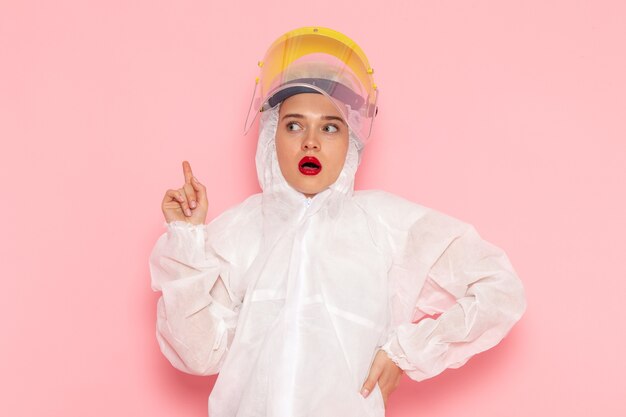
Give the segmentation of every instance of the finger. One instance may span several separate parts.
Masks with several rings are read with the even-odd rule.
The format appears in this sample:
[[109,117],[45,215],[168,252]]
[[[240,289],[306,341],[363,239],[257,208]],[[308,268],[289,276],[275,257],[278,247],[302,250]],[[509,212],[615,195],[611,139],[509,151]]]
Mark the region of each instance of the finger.
[[368,396],[374,388],[380,376],[381,372],[380,367],[376,366],[372,366],[369,374],[365,382],[362,387],[361,394],[364,398]]
[[189,217],[192,214],[188,204],[188,199],[186,195],[185,190],[186,189],[182,188],[178,190],[181,195],[182,195],[183,199],[184,200],[180,203],[182,208],[185,215]]
[[206,187],[198,181],[196,177],[194,175],[192,178],[192,183],[191,183],[196,193],[197,201],[200,202],[204,202],[207,200],[206,191]]
[[168,203],[173,201],[177,201],[180,203],[184,201],[184,199],[178,190],[177,190],[170,189],[166,191],[163,201],[163,203]]
[[193,176],[189,162],[185,160],[182,164],[184,175],[186,185],[191,183],[191,177]]
[[185,191],[186,198],[191,209],[195,209],[197,207],[196,198],[196,194],[192,185],[186,183],[182,186]]

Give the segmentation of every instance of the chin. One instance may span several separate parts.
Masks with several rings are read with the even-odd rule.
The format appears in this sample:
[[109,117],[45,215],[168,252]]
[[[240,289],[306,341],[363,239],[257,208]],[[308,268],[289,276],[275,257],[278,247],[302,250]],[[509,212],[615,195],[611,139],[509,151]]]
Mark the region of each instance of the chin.
[[328,187],[319,188],[319,187],[314,188],[300,187],[298,188],[294,187],[296,190],[303,194],[311,195],[311,196],[319,193],[323,191]]
[[319,193],[324,190],[301,190],[303,189],[297,191],[301,192],[300,193],[311,196],[315,195]]

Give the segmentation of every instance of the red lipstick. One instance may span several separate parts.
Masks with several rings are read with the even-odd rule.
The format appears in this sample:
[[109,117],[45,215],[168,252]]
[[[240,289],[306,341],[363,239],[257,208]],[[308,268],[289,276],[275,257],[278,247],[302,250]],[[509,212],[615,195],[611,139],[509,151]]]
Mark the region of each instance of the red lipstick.
[[322,166],[318,159],[314,157],[310,156],[304,156],[300,161],[298,165],[301,173],[305,175],[316,175],[322,170]]

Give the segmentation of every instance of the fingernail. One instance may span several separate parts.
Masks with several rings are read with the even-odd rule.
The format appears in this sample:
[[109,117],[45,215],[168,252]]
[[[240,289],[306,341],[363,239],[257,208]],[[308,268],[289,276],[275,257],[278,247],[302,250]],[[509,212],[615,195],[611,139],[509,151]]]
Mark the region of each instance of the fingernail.
[[196,203],[195,201],[191,201],[190,204],[191,208],[196,208]]
[[187,216],[191,216],[191,211],[188,209],[186,209],[185,212]]
[[361,391],[361,395],[364,397],[367,397],[369,393],[369,390],[365,388],[364,387]]

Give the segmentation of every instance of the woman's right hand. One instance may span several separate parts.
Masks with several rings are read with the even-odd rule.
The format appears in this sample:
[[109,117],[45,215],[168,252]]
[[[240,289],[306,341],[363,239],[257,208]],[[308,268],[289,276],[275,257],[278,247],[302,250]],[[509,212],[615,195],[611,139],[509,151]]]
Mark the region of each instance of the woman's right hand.
[[208,209],[208,203],[205,186],[199,183],[197,179],[193,176],[190,165],[188,161],[183,161],[182,165],[184,174],[185,182],[181,188],[167,190],[162,202],[162,211],[167,223],[174,221],[185,221],[192,224],[204,224]]

